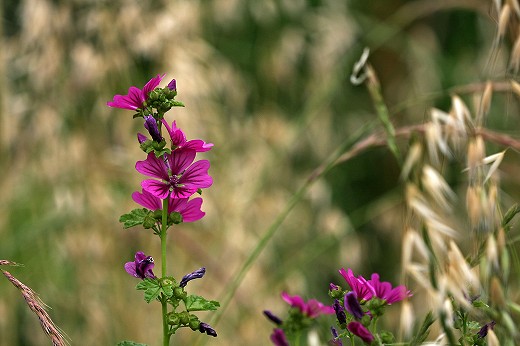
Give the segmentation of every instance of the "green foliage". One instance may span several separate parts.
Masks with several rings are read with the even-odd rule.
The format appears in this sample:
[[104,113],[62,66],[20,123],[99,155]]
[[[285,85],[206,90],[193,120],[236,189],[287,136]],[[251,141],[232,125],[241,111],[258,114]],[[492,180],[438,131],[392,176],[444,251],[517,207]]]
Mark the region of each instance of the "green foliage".
[[132,341],[122,341],[118,343],[117,346],[147,346],[146,344],[134,342]]
[[139,283],[136,287],[137,290],[144,290],[144,298],[147,303],[149,303],[153,300],[157,299],[161,293],[164,293],[164,291],[158,280],[156,279],[145,278],[144,280]]
[[211,300],[206,299],[201,296],[192,295],[188,295],[185,301],[187,311],[212,311],[216,310],[220,306],[219,302]]
[[150,228],[154,225],[156,221],[154,217],[152,212],[147,209],[143,208],[133,209],[130,213],[125,214],[120,217],[119,222],[123,223],[123,226],[125,229],[141,225],[145,228]]

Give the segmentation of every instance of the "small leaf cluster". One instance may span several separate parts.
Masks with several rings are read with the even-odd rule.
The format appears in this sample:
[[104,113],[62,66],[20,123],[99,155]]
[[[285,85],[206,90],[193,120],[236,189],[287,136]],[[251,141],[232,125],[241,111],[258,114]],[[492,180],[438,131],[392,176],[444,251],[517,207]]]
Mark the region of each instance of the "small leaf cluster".
[[[198,330],[201,322],[197,316],[191,313],[195,311],[214,311],[220,306],[219,302],[205,299],[204,297],[196,295],[190,295],[185,291],[184,287],[181,287],[173,277],[164,277],[160,279],[154,279],[146,278],[137,285],[135,289],[144,291],[144,300],[148,303],[155,300],[167,303],[173,307],[173,311],[169,312],[167,318],[169,326],[169,333],[174,334],[180,327],[188,327],[195,331]],[[181,302],[184,307],[182,311],[176,311],[181,307]]]
[[[141,225],[146,229],[152,229],[156,235],[160,235],[160,230],[158,226],[161,222],[162,218],[162,210],[157,210],[153,211],[145,208],[137,208],[128,213],[124,214],[120,217],[119,222],[123,223],[123,228],[127,229],[133,227]],[[169,227],[175,224],[179,224],[183,222],[182,215],[178,212],[173,212],[168,214],[167,226]]]

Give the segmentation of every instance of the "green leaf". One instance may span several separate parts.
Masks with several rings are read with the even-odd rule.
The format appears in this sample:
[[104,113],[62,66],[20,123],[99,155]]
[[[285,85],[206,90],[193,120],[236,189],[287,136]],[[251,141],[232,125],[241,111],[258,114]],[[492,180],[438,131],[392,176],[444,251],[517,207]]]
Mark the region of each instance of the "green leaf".
[[131,213],[124,214],[120,217],[119,222],[123,223],[123,226],[125,229],[143,224],[150,213],[150,211],[144,208],[140,208],[142,209],[135,209],[130,212]]
[[122,341],[118,343],[117,346],[147,346],[146,344],[134,342],[132,341]]
[[186,309],[189,311],[207,311],[211,310],[212,311],[217,309],[220,305],[220,303],[216,301],[207,300],[201,296],[190,295],[185,299]]
[[160,284],[157,279],[153,279],[145,278],[144,280],[139,283],[136,287],[137,290],[144,290],[144,298],[147,303],[149,303],[153,300],[154,300],[158,297],[162,290]]

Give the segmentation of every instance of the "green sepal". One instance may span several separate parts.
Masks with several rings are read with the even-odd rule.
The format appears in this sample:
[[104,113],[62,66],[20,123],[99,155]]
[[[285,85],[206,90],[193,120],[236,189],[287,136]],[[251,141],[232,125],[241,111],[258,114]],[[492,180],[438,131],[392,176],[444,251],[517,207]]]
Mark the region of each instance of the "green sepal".
[[170,298],[173,296],[175,286],[176,287],[178,287],[177,284],[176,280],[172,277],[164,277],[159,280],[162,293],[167,297]]
[[167,154],[171,154],[171,149],[167,148],[165,139],[163,138],[162,142],[157,142],[150,139],[148,139],[140,144],[140,148],[147,154],[154,152],[154,153],[158,158],[162,156],[167,153]]
[[213,311],[217,309],[220,305],[220,303],[216,301],[208,300],[200,296],[192,295],[187,296],[185,300],[186,309],[189,311]]
[[144,290],[144,298],[147,303],[150,303],[151,301],[157,299],[160,294],[163,291],[160,284],[158,280],[156,279],[145,278],[144,280],[139,283],[136,287],[137,290]]
[[169,214],[168,219],[168,225],[177,224],[179,224],[183,222],[183,218],[181,214],[178,212],[173,212]]
[[122,341],[118,343],[117,346],[147,346],[147,344],[139,343],[131,341]]
[[170,103],[172,107],[185,107],[184,103],[180,101],[175,100],[171,100]]
[[139,208],[131,211],[130,213],[124,214],[120,217],[119,222],[123,223],[123,227],[126,229],[132,227],[140,225],[147,229],[151,228],[156,222],[153,216],[153,212],[145,208]]

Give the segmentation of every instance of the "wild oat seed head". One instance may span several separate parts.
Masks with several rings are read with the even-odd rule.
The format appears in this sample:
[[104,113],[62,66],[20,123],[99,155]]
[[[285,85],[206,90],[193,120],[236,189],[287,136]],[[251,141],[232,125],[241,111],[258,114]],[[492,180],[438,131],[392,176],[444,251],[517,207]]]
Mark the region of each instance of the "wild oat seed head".
[[498,308],[503,308],[506,306],[506,302],[504,293],[501,282],[497,276],[493,276],[491,280],[490,285],[489,291],[490,301],[493,305],[494,306]]
[[500,346],[500,343],[496,335],[492,329],[490,329],[489,331],[488,329],[487,340],[487,345],[490,346]]
[[501,8],[498,23],[498,36],[502,38],[505,34],[506,30],[508,26],[511,13],[511,9],[509,5],[510,4],[506,4]]
[[407,179],[414,166],[416,166],[420,160],[422,156],[422,146],[419,142],[415,142],[410,148],[408,151],[408,153],[401,172],[401,179],[403,180]]
[[415,318],[413,310],[412,305],[408,300],[401,301],[400,327],[401,333],[406,337],[411,336],[415,322]]
[[442,176],[439,172],[429,165],[425,165],[423,168],[423,172],[421,180],[424,188],[437,204],[440,207],[445,210],[449,210],[451,207],[451,201],[455,200],[456,196]]
[[467,165],[470,177],[470,183],[473,183],[473,180],[477,178],[475,176],[476,174],[475,169],[482,165],[483,160],[485,156],[485,145],[482,136],[477,136],[470,140],[468,144],[467,161]]

